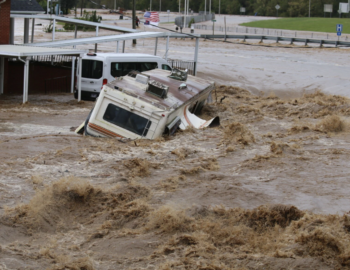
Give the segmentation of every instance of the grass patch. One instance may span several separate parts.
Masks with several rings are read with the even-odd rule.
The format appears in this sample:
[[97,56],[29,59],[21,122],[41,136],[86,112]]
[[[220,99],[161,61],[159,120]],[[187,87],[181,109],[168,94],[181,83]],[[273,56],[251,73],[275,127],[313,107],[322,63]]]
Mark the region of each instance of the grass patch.
[[336,33],[336,24],[343,24],[343,34],[350,33],[350,20],[343,18],[280,18],[282,19],[270,20],[258,21],[240,24],[243,26],[262,28],[279,29],[305,31],[323,32]]

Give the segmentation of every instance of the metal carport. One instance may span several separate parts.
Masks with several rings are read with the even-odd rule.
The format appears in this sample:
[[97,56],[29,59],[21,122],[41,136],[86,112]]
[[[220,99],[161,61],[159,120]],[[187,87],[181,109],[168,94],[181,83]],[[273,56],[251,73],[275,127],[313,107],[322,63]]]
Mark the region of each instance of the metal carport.
[[[40,47],[29,46],[9,45],[0,45],[0,94],[3,94],[4,80],[4,58],[16,58],[24,63],[24,71],[23,94],[23,103],[26,103],[28,100],[29,64],[31,57],[36,56],[50,56],[63,55],[67,56],[78,57],[78,64],[79,70],[81,70],[82,60],[83,55],[87,52],[87,50],[65,49],[54,48]],[[79,77],[78,102],[81,98],[81,71]],[[74,68],[72,68],[72,86],[74,82]]]

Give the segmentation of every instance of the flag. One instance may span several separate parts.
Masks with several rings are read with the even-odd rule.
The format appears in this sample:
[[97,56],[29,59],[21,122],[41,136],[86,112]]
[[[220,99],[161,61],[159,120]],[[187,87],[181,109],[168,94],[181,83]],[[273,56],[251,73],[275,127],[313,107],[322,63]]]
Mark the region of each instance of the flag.
[[146,13],[145,11],[144,17],[145,21],[144,25],[153,26],[151,25],[158,26],[159,22],[159,13],[157,12],[151,12],[147,11]]

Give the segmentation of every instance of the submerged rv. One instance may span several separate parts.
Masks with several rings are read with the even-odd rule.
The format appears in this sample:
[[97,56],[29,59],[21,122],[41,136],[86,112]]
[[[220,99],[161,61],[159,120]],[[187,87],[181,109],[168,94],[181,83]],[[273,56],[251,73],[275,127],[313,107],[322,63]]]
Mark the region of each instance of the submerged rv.
[[159,137],[166,133],[172,135],[178,128],[185,129],[188,127],[201,128],[219,125],[219,118],[217,117],[207,121],[196,116],[201,110],[207,99],[211,101],[211,93],[214,88],[214,83],[200,78],[188,75],[186,72],[175,69],[172,72],[160,69],[156,69],[140,73],[136,71],[131,72],[126,76],[117,78],[104,86],[96,102],[95,106],[84,123],[75,132],[98,137],[114,137],[135,139],[139,138],[154,139]]

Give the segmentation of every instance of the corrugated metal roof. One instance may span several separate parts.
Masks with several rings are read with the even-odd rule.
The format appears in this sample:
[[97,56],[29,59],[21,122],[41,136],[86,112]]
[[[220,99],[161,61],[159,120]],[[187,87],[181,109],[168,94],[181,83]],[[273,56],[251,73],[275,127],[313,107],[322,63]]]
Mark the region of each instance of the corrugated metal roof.
[[70,23],[80,25],[84,25],[89,26],[98,27],[101,29],[105,29],[117,31],[126,33],[130,33],[141,32],[138,30],[128,28],[110,25],[99,23],[92,22],[64,17],[52,15],[33,15],[15,14],[11,14],[10,17],[13,18],[30,18],[48,20],[53,20]]
[[52,55],[62,55],[79,56],[89,51],[87,50],[65,49],[37,47],[26,46],[12,45],[0,45],[0,56],[11,57],[26,57],[31,56]]
[[[40,46],[59,47],[72,46],[89,44],[100,43],[110,42],[144,38],[148,38],[165,37],[170,36],[168,37],[188,38],[188,35],[179,34],[171,32],[141,32],[137,33],[132,33],[116,35],[108,36],[94,37],[74,39],[65,40],[61,40],[46,42],[25,44],[31,46]],[[201,35],[195,35],[199,37]]]

